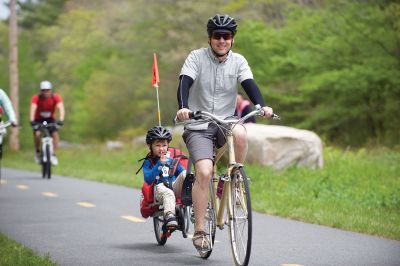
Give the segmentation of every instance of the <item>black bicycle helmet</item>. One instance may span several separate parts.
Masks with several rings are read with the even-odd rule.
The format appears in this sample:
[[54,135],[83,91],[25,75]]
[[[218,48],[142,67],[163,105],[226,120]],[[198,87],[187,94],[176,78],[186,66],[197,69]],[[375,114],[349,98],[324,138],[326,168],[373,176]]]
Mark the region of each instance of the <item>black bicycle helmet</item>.
[[146,143],[149,144],[156,140],[167,140],[169,143],[172,139],[172,136],[169,130],[161,126],[155,126],[148,130],[146,137]]
[[232,32],[233,35],[235,35],[237,31],[237,25],[235,19],[231,17],[228,15],[221,15],[217,14],[209,19],[207,25],[207,31],[209,36],[211,36],[212,32],[218,30],[225,31],[223,30]]

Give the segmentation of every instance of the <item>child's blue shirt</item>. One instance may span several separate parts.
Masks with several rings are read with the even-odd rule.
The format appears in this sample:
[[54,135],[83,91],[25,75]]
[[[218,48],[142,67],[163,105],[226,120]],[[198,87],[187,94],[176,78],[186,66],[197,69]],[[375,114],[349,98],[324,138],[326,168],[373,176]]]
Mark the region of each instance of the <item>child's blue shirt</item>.
[[[144,160],[143,166],[144,180],[149,185],[153,183],[159,175],[161,171],[161,169],[164,165],[171,166],[173,159],[168,157],[166,165],[159,160],[159,158],[155,164],[153,163],[151,158]],[[178,164],[175,172],[172,177],[172,182],[176,182],[175,181],[177,177],[181,172],[185,170],[182,165],[178,162]],[[156,184],[162,183],[162,179],[158,179]],[[170,180],[164,180],[168,182]]]

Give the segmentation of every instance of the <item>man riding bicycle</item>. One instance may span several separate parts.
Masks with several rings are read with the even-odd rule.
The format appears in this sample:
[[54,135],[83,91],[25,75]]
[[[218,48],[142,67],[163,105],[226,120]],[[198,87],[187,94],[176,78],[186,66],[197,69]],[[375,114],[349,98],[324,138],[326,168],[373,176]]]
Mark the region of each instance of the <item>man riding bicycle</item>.
[[[218,14],[208,20],[207,27],[209,47],[192,51],[186,59],[181,70],[177,95],[179,106],[177,117],[181,121],[189,119],[189,112],[194,111],[207,111],[223,119],[234,116],[237,93],[237,83],[239,82],[252,102],[261,106],[265,117],[270,118],[273,113],[273,109],[265,105],[260,91],[254,80],[251,70],[245,58],[241,55],[231,51],[237,29],[237,25],[235,19],[227,15]],[[185,125],[185,130],[183,134],[183,138],[186,144],[195,167],[196,179],[192,192],[193,205],[195,214],[195,233],[192,240],[196,250],[206,250],[210,249],[210,243],[204,231],[204,218],[208,200],[208,193],[209,183],[213,175],[214,145],[214,139],[217,139],[217,146],[222,146],[225,141],[221,130],[214,124],[201,121],[188,120]],[[238,163],[244,163],[247,151],[247,144],[246,131],[243,125],[237,125],[233,131],[235,142],[235,155]]]
[[[30,121],[34,132],[35,158],[36,163],[40,163],[40,141],[41,135],[40,130],[37,125],[45,121],[49,123],[56,123],[60,126],[63,125],[64,118],[65,114],[65,110],[64,105],[62,99],[60,95],[52,91],[53,87],[50,81],[42,81],[40,84],[40,93],[33,96],[32,97],[30,108]],[[56,165],[58,164],[58,160],[55,153],[56,149],[58,148],[59,138],[57,127],[50,127],[50,133],[53,139],[54,147],[54,152],[51,156],[51,164]],[[59,120],[56,122],[54,116],[56,110],[58,110]]]

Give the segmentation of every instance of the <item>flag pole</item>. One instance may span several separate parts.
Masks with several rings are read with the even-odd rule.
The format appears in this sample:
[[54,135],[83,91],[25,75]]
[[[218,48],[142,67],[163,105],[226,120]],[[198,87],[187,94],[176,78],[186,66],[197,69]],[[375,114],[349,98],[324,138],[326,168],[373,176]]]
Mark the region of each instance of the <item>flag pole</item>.
[[155,86],[157,94],[157,102],[158,112],[158,116],[159,126],[161,126],[161,119],[160,112],[159,97],[158,86],[159,85]]
[[159,76],[157,61],[156,53],[154,52],[153,60],[152,73],[152,84],[156,89],[157,96],[157,100],[158,116],[159,126],[161,126],[161,119],[160,110],[159,97],[159,93],[158,91],[159,85],[158,85],[160,81]]

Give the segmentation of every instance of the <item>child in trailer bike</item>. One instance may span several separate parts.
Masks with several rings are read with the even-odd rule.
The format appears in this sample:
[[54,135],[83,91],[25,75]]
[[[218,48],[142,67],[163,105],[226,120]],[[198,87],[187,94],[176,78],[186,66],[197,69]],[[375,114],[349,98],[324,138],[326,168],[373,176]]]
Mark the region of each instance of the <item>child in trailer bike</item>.
[[181,196],[182,186],[186,176],[186,171],[178,161],[176,165],[173,159],[169,157],[168,152],[169,144],[172,139],[172,136],[169,130],[159,125],[148,130],[146,137],[146,142],[150,150],[150,154],[148,158],[144,160],[143,167],[144,181],[149,185],[154,184],[154,196],[157,201],[162,204],[164,217],[165,225],[169,230],[173,230],[177,228],[178,224],[176,216],[176,199]]

